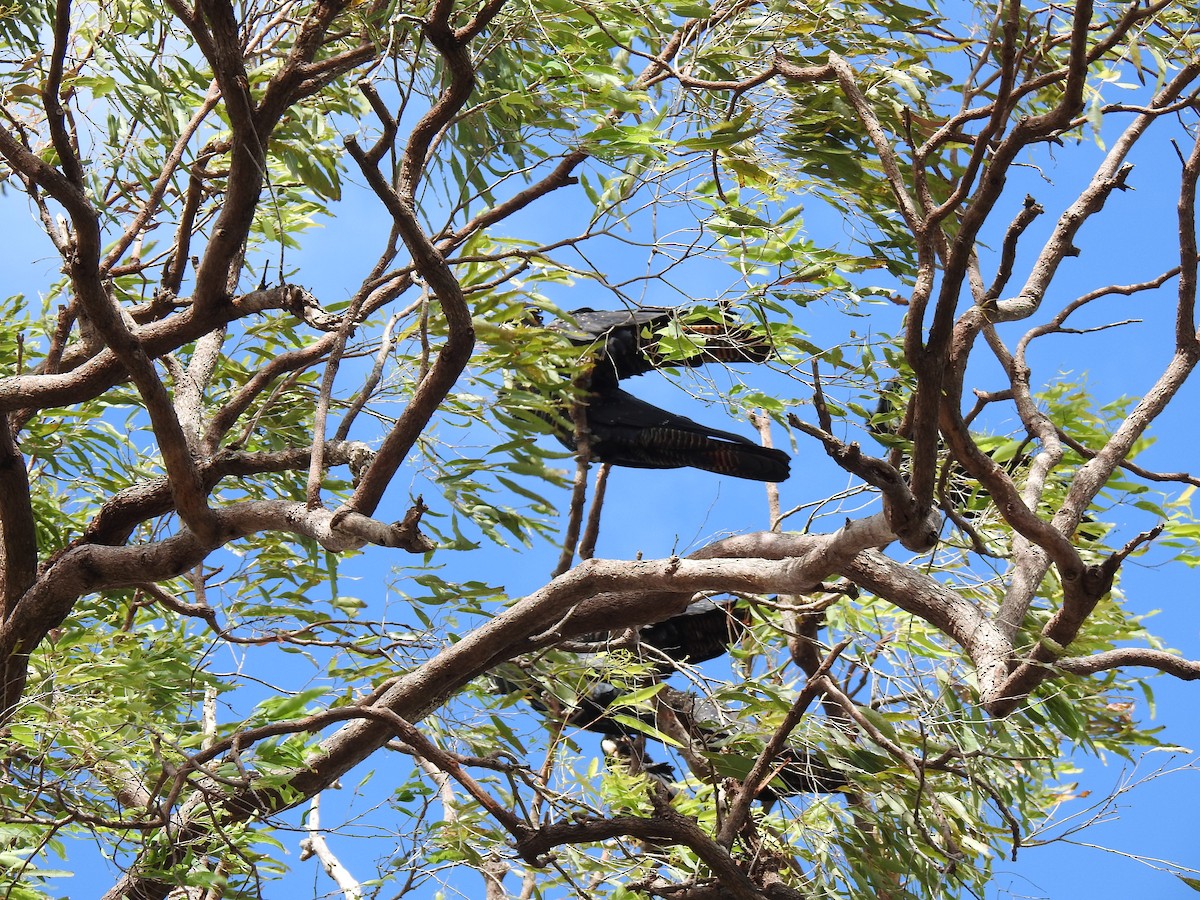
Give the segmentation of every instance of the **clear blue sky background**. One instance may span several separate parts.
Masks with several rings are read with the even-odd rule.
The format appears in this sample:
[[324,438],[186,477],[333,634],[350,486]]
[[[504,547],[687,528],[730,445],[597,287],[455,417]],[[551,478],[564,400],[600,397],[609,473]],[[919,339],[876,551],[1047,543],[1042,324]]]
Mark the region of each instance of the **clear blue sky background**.
[[[689,470],[670,472],[616,470],[613,475],[598,555],[612,558],[657,557],[684,551],[730,531],[756,530],[767,526],[761,486]],[[1076,240],[1082,254],[1065,263],[1050,302],[1056,305],[1102,283],[1142,281],[1169,266],[1175,243],[1174,195],[1178,165],[1170,148],[1139,158],[1129,192],[1114,194],[1107,209]],[[1034,357],[1035,379],[1052,370],[1085,377],[1091,390],[1103,400],[1145,392],[1169,355],[1174,284],[1156,294],[1107,301],[1091,314],[1095,323],[1136,317],[1145,323],[1083,336],[1061,336],[1044,340]],[[1127,856],[1061,842],[1049,847],[1022,850],[1016,862],[1000,862],[990,897],[1106,900],[1119,897],[1191,898],[1196,894],[1177,880]],[[1193,768],[1143,785],[1123,796],[1107,820],[1079,836],[1077,840],[1200,868],[1200,841],[1191,823],[1200,798],[1200,772]],[[289,254],[289,265],[301,268],[295,279],[330,304],[349,297],[380,243],[363,236],[387,234],[387,223],[375,202],[349,189],[339,220],[307,237],[304,252]],[[1197,607],[1197,571],[1177,565],[1160,567],[1161,552],[1127,563],[1121,586],[1134,610],[1157,613],[1150,628],[1191,659],[1200,657],[1200,611]],[[47,240],[35,232],[23,196],[10,191],[0,198],[0,263],[8,277],[7,290],[35,295],[60,267]],[[1097,147],[1070,145],[1054,153],[1059,162],[1039,172],[1028,170],[1007,191],[1013,209],[1028,190],[1047,207],[1048,215],[1032,229],[1024,245],[1035,248],[1063,204],[1101,158]],[[444,556],[459,579],[482,578],[520,593],[543,584],[557,550],[541,545],[532,552],[496,550]],[[1156,426],[1158,441],[1140,460],[1151,469],[1198,471],[1200,389],[1192,382]],[[1122,782],[1189,761],[1188,755],[1151,754],[1134,770],[1125,760],[1081,758],[1081,784],[1092,796],[1065,804],[1061,817],[1079,815]],[[1163,739],[1189,747],[1200,746],[1200,686],[1159,677],[1152,680],[1158,702],[1154,723],[1164,726]],[[812,444],[802,440],[794,452],[793,477],[782,489],[784,508],[849,483]],[[730,425],[723,410],[696,404],[678,385],[649,376],[633,384],[637,395],[712,425],[752,433],[748,425]],[[844,337],[850,328],[896,331],[899,311],[879,306],[880,321],[853,320],[815,303],[801,321],[820,342]],[[375,550],[348,569],[364,579],[350,591],[373,605],[380,603],[395,557]],[[581,225],[585,211],[555,197],[553,217],[540,207],[531,214],[554,227],[577,216],[566,232]],[[317,896],[333,885],[293,857],[297,874],[286,883],[303,897],[314,883]],[[555,299],[565,307],[605,303],[602,294],[582,285]],[[62,892],[77,898],[100,895],[112,881],[106,873],[91,888],[82,876],[70,881]],[[680,285],[695,297],[712,297],[725,286],[704,274]],[[817,209],[809,210],[809,230],[820,241],[841,223]],[[397,511],[406,507],[410,486],[402,472],[389,498]],[[353,871],[356,859],[353,841],[330,838]],[[648,303],[676,304],[682,296],[647,295]],[[338,799],[331,797],[326,822],[335,824]],[[478,884],[461,885],[466,895],[482,895]],[[1151,711],[1139,701],[1138,718],[1149,722]],[[267,885],[267,897],[280,897],[280,885]],[[776,432],[776,445],[785,446],[784,434]],[[694,383],[688,375],[679,381],[685,388]],[[425,494],[436,510],[441,499]]]

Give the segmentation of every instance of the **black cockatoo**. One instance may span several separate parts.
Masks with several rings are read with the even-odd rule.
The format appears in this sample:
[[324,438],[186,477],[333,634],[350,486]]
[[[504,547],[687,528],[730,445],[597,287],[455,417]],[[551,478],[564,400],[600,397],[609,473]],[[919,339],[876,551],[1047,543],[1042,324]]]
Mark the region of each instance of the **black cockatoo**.
[[[760,363],[771,359],[773,348],[769,341],[742,326],[717,316],[693,319],[682,308],[650,307],[610,311],[582,307],[569,313],[567,318],[551,326],[578,347],[595,347],[596,352],[591,378],[592,389],[616,386],[618,381],[654,370],[674,366],[696,367],[709,363]],[[692,343],[694,352],[668,359],[659,348],[659,333],[674,322],[680,337]]]
[[[590,434],[592,458],[618,466],[661,469],[691,467],[735,477],[768,482],[783,482],[790,475],[790,457],[781,450],[763,447],[740,435],[707,427],[687,418],[656,407],[614,386],[590,391],[584,399],[586,424]],[[557,435],[567,449],[575,449],[574,433],[560,426]]]
[[[610,312],[581,307],[549,326],[576,346],[591,348],[590,367],[583,378],[572,379],[586,390],[577,400],[583,407],[592,460],[619,466],[660,469],[691,467],[726,475],[765,482],[781,482],[789,477],[790,457],[782,451],[763,447],[740,435],[708,427],[638,399],[618,385],[624,379],[660,368],[678,365],[694,367],[709,363],[764,362],[773,355],[771,342],[717,313],[692,318],[683,308],[641,307]],[[656,334],[674,323],[682,337],[693,339],[695,352],[678,359],[668,359],[660,349]],[[564,409],[560,416],[538,413],[553,425],[556,435],[568,449],[577,450],[573,417]]]
[[654,648],[674,662],[695,664],[716,658],[726,653],[730,647],[740,641],[750,620],[750,609],[745,606],[739,607],[735,601],[718,602],[705,598],[693,603],[683,612],[666,620],[642,627],[639,631],[640,642]]

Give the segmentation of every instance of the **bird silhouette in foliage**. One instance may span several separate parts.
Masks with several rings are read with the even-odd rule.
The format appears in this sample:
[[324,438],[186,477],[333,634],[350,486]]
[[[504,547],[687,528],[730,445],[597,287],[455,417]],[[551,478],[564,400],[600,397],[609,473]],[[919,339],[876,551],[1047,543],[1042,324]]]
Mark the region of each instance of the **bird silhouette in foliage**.
[[[744,327],[709,315],[695,322],[675,308],[647,307],[630,310],[606,311],[581,308],[551,327],[577,346],[594,348],[582,403],[593,460],[625,467],[663,469],[690,467],[745,479],[769,482],[785,481],[790,473],[790,457],[782,451],[764,447],[740,435],[709,427],[641,400],[618,386],[622,380],[657,369],[678,365],[695,367],[708,363],[764,362],[773,354],[770,343]],[[695,342],[695,352],[681,359],[670,358],[661,351],[655,334],[674,323],[681,334]],[[564,416],[553,422],[559,440],[569,449],[578,449],[571,418]]]
[[[590,383],[594,389],[616,385],[618,381],[659,369],[678,366],[695,367],[710,363],[761,363],[773,358],[773,348],[770,342],[747,328],[717,314],[689,314],[681,308],[649,307],[611,311],[583,307],[569,312],[568,318],[551,325],[576,346],[596,348]],[[661,348],[660,337],[663,331],[672,327],[680,342],[689,346],[689,353],[669,356]]]
[[577,728],[604,735],[625,735],[630,733],[632,727],[613,718],[610,708],[620,700],[623,694],[617,686],[603,681],[594,682],[570,702],[565,702],[547,685],[542,684],[532,677],[516,678],[494,672],[490,677],[492,689],[497,694],[520,694],[532,709],[549,719],[558,721],[571,728]]
[[[722,655],[743,636],[750,619],[750,610],[733,600],[719,601],[704,598],[692,604],[682,613],[639,629],[637,642],[656,651],[651,661],[658,670],[647,678],[652,681],[669,675],[674,669],[674,663],[696,664]],[[621,722],[613,718],[613,706],[632,719],[643,718],[635,711],[621,706],[622,689],[600,678],[594,679],[572,691],[554,691],[534,674],[514,666],[490,673],[491,689],[498,694],[519,694],[534,711],[569,726],[605,735],[625,735],[639,732],[631,721]],[[584,637],[589,642],[604,642],[609,636],[606,632]],[[561,700],[558,693],[564,693],[572,699]]]
[[645,755],[643,744],[645,740],[626,736],[607,735],[602,739],[601,749],[610,767],[622,768],[633,773],[643,773],[653,782],[662,787],[672,799],[678,792],[673,783],[677,779],[674,767],[665,762],[656,762]]
[[[590,390],[583,401],[592,457],[598,461],[626,467],[660,469],[690,467],[734,477],[767,482],[782,482],[790,476],[790,457],[781,450],[763,447],[740,435],[708,427],[687,418],[652,405],[617,387]],[[567,449],[576,449],[574,433],[560,430],[556,434]]]
[[[599,669],[588,682],[573,689],[554,685],[534,671],[510,666],[489,675],[494,693],[518,695],[557,731],[578,729],[602,735],[601,747],[609,765],[644,773],[673,796],[677,793],[675,773],[669,763],[655,762],[646,753],[646,743],[662,728],[657,716],[666,709],[677,727],[684,730],[714,776],[744,782],[759,754],[763,737],[755,721],[744,719],[740,711],[719,706],[713,699],[661,684],[652,707],[625,702],[633,686],[610,683]],[[703,598],[684,612],[638,630],[638,642],[657,651],[668,663],[644,675],[643,687],[664,680],[674,669],[673,663],[697,663],[717,658],[742,637],[749,623],[749,610],[732,600],[720,602]],[[834,766],[823,751],[787,745],[778,752],[753,789],[754,798],[768,808],[786,797],[842,792],[852,788],[847,775]],[[588,642],[603,642],[604,634],[586,636]]]
[[750,608],[732,601],[718,602],[704,597],[691,604],[681,613],[663,621],[644,626],[639,631],[639,643],[652,647],[671,661],[695,665],[723,655],[743,637],[750,620]]
[[[754,788],[754,797],[768,809],[781,799],[812,794],[829,794],[846,790],[849,785],[846,775],[831,766],[826,760],[824,754],[787,745],[775,756],[765,774],[765,779]],[[757,755],[755,751],[739,753],[729,747],[714,755],[713,766],[718,774],[744,782]]]

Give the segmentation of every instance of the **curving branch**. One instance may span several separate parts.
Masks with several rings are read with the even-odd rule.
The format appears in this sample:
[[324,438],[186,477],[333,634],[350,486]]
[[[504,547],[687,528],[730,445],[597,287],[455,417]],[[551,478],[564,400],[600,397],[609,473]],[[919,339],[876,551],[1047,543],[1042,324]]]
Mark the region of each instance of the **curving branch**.
[[909,193],[899,160],[884,129],[871,105],[858,85],[857,75],[847,62],[834,53],[830,53],[828,63],[836,78],[840,87],[853,108],[878,154],[887,181],[897,204],[897,208],[914,237],[921,243],[926,227],[926,216]]
[[1186,659],[1167,652],[1149,648],[1125,647],[1099,653],[1085,657],[1063,657],[1053,664],[1060,671],[1076,675],[1090,675],[1118,668],[1135,667],[1149,667],[1186,681],[1200,679],[1200,661]]
[[[433,105],[425,113],[413,128],[400,164],[397,194],[411,204],[414,200],[419,182],[426,166],[429,149],[436,135],[453,120],[466,103],[475,85],[475,70],[467,44],[470,35],[462,37],[456,34],[449,21],[454,3],[441,0],[435,4],[428,20],[424,25],[424,33],[443,58],[448,76],[448,83]],[[494,15],[503,4],[493,1],[484,8]]]
[[845,444],[824,429],[812,426],[790,413],[787,420],[792,426],[821,442],[827,453],[840,467],[880,490],[884,498],[885,509],[890,525],[906,548],[919,553],[928,551],[936,545],[941,520],[933,511],[921,506],[897,469],[886,461],[864,454],[857,443]]
[[[149,357],[156,358],[176,351],[206,334],[247,316],[275,309],[288,310],[316,327],[329,329],[336,318],[322,311],[310,293],[295,285],[281,285],[253,291],[233,299],[227,307],[202,315],[193,304],[170,300],[171,305],[181,307],[179,312],[166,318],[151,318],[142,325],[134,316],[129,317],[137,326],[133,333]],[[82,403],[98,396],[115,385],[128,380],[129,376],[117,354],[110,348],[104,347],[94,351],[81,348],[79,353],[64,353],[61,370],[44,374],[16,375],[0,379],[0,411],[11,412]],[[0,153],[3,145],[3,130],[0,128]],[[156,310],[164,307],[153,302],[151,306]]]
[[785,900],[801,897],[799,893],[779,884],[769,896],[758,888],[726,850],[705,833],[692,818],[682,815],[666,802],[657,800],[653,818],[626,816],[553,823],[539,827],[533,834],[517,842],[517,851],[532,865],[545,865],[545,857],[554,847],[574,843],[591,843],[621,836],[630,836],[649,842],[682,844],[692,850],[709,868],[721,884],[723,896],[737,900],[763,900],[768,896]]
[[[113,494],[88,524],[80,538],[72,544],[94,543],[108,545],[121,545],[128,541],[136,526],[153,518],[169,514],[174,508],[168,479],[162,477],[131,485]],[[226,477],[242,477],[273,472],[300,471],[308,467],[312,456],[310,447],[286,450],[257,452],[227,451],[216,455],[200,464],[200,473],[206,491],[211,491]],[[331,465],[349,465],[353,469],[361,469],[371,457],[370,447],[359,442],[333,442],[326,447],[326,462]]]
[[422,229],[413,206],[413,192],[433,133],[449,121],[468,99],[475,78],[467,49],[445,33],[445,22],[430,27],[438,37],[434,41],[446,59],[451,81],[437,102],[420,121],[409,140],[401,166],[400,190],[394,189],[352,136],[345,144],[370,185],[392,215],[402,239],[411,254],[416,269],[437,296],[447,325],[447,339],[428,373],[422,378],[407,407],[381,446],[373,462],[346,507],[369,515],[377,506],[397,469],[464,369],[475,345],[474,327],[462,289],[441,252]]

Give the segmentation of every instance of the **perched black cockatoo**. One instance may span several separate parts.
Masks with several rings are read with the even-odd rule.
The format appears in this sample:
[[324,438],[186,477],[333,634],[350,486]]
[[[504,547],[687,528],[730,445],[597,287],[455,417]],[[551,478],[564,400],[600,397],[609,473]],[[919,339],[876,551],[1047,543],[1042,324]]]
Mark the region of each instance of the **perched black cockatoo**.
[[834,793],[845,789],[848,783],[847,777],[824,762],[819,754],[793,747],[785,747],[775,758],[769,771],[773,776],[768,782],[760,787],[754,796],[768,806],[784,797],[815,793]]
[[[611,311],[583,307],[568,313],[569,318],[550,326],[578,347],[594,346],[596,351],[591,378],[592,389],[617,386],[617,381],[657,369],[674,366],[696,367],[709,363],[760,363],[769,360],[774,352],[769,341],[745,327],[719,317],[690,321],[684,308],[648,307]],[[677,326],[680,337],[693,342],[695,352],[669,359],[660,351],[658,333],[673,323]]]
[[[790,457],[781,450],[763,447],[742,436],[710,428],[642,401],[620,388],[614,386],[590,391],[583,400],[593,459],[610,464],[629,467],[662,469],[692,467],[720,474],[766,482],[782,482],[790,476]],[[576,449],[573,430],[567,430],[564,422],[559,422],[558,438],[569,449]]]
[[[709,363],[763,362],[771,358],[774,349],[768,340],[716,312],[691,321],[683,308],[649,307],[612,311],[577,308],[549,327],[576,346],[592,350],[585,377],[571,379],[586,391],[575,401],[583,406],[593,460],[619,466],[660,469],[690,467],[746,479],[770,482],[787,480],[791,459],[782,451],[765,448],[744,437],[705,426],[642,401],[620,388],[619,381],[657,369],[678,365],[694,367]],[[658,334],[674,323],[681,337],[693,339],[695,352],[678,359],[669,358],[660,350]],[[565,411],[558,416],[540,412],[567,449],[578,450],[573,417]]]
[[[527,678],[519,683],[503,675],[493,673],[491,677],[492,689],[499,694],[520,693],[533,710],[573,728],[578,728],[604,735],[638,734],[638,729],[616,720],[608,709],[622,697],[622,691],[615,685],[602,681],[597,681],[588,686],[586,693],[580,695],[571,703],[566,703],[546,686]],[[633,715],[629,709],[621,709],[622,714]]]
[[645,626],[639,630],[639,641],[656,649],[673,661],[694,664],[717,658],[727,652],[731,646],[740,640],[749,622],[750,612],[747,607],[738,607],[735,601],[719,603],[706,598],[693,603],[682,613],[660,622]]

